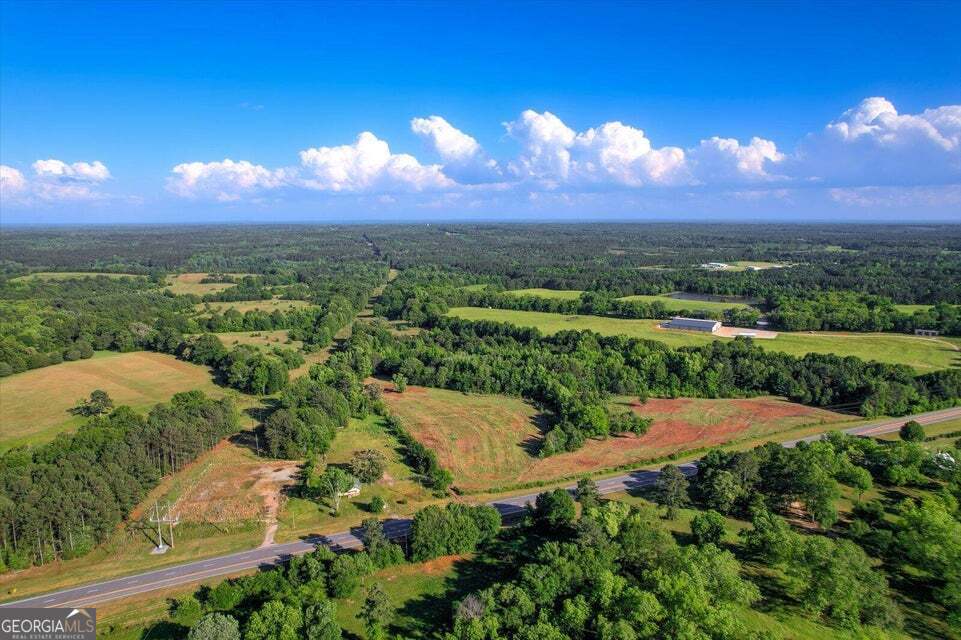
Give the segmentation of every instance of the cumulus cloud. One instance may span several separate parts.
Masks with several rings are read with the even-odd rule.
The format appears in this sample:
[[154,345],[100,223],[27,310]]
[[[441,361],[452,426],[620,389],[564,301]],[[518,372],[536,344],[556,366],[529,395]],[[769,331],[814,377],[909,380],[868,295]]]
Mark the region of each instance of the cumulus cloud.
[[741,145],[737,139],[715,137],[700,141],[700,145],[688,151],[688,159],[691,173],[700,184],[723,184],[771,181],[780,177],[768,171],[785,159],[785,155],[779,152],[774,142],[757,137],[752,138],[749,144]]
[[[386,141],[365,130],[350,144],[309,148],[299,152],[300,165],[274,169],[246,161],[192,162],[175,166],[167,188],[178,195],[227,201],[278,189],[380,196],[433,193],[432,202],[452,202],[445,195],[472,192],[495,202],[495,191],[523,198],[529,193],[548,192],[575,194],[659,189],[669,198],[693,193],[732,194],[741,199],[759,198],[764,193],[783,199],[784,190],[816,187],[843,190],[820,196],[847,206],[874,193],[842,191],[868,187],[904,187],[948,185],[961,183],[961,106],[947,105],[912,114],[900,114],[889,100],[869,97],[799,143],[794,151],[779,149],[773,140],[755,136],[746,141],[714,135],[689,148],[655,145],[643,129],[616,120],[579,132],[549,111],[524,110],[515,120],[503,123],[509,137],[519,144],[519,153],[503,166],[490,157],[478,140],[437,114],[411,119],[410,128],[441,162],[423,162],[410,154],[394,153]],[[34,173],[55,182],[60,189],[110,177],[101,163],[65,163],[49,160],[35,162]],[[11,192],[19,178],[8,172],[6,192]]]
[[847,186],[868,185],[907,185],[944,184],[961,180],[961,105],[950,105],[926,110],[918,114],[900,114],[891,102],[882,97],[870,97],[845,112],[821,131],[807,136],[800,145],[790,164],[793,176],[811,178],[827,183]]
[[750,182],[772,178],[767,172],[767,163],[784,160],[774,143],[760,138],[754,138],[749,145],[741,145],[737,140],[717,138],[702,141],[699,147],[688,150],[673,146],[655,147],[643,130],[617,121],[611,121],[578,134],[550,112],[539,113],[527,110],[516,120],[505,124],[508,133],[521,143],[522,151],[518,159],[510,164],[513,174],[520,178],[532,178],[551,188],[592,186],[614,188],[618,187],[635,188],[649,186],[682,186],[713,183],[733,183]]
[[33,174],[29,177],[16,168],[6,165],[0,165],[0,194],[5,204],[26,205],[76,200],[95,200],[108,198],[99,188],[101,184],[111,178],[108,168],[101,161],[67,163],[57,159],[48,159],[35,161],[32,166]]
[[80,162],[69,164],[57,159],[48,159],[35,161],[32,166],[37,176],[43,178],[51,178],[66,182],[101,182],[110,178],[110,172],[102,162],[96,160],[92,163]]
[[308,175],[303,179],[303,185],[308,188],[334,192],[418,192],[453,187],[456,183],[445,175],[439,165],[423,165],[410,154],[392,154],[387,143],[369,132],[362,132],[353,144],[330,147],[309,148],[300,152],[301,164]]
[[239,200],[242,196],[282,186],[286,182],[287,172],[283,169],[273,170],[245,161],[234,161],[229,158],[219,162],[192,162],[179,164],[172,169],[173,176],[168,179],[167,186],[168,190],[180,196],[190,198],[212,198],[223,203]]
[[444,162],[443,173],[461,184],[475,184],[493,182],[501,179],[501,171],[496,161],[488,157],[476,139],[455,127],[442,117],[434,115],[424,118],[415,118],[411,120],[411,130],[428,143]]
[[655,149],[642,130],[617,122],[608,122],[597,128],[592,128],[576,136],[571,147],[571,171],[575,182],[581,180],[593,183],[612,184],[634,187],[649,185],[665,185],[682,184],[688,182],[684,151],[676,147],[666,147]]

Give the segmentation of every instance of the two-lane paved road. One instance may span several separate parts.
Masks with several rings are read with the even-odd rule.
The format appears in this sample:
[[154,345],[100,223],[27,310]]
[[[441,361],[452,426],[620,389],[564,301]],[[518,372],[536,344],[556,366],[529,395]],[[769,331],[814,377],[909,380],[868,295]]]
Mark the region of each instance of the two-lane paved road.
[[[167,567],[129,576],[62,590],[0,605],[24,607],[67,607],[94,606],[113,600],[152,591],[238,573],[252,568],[272,566],[313,550],[317,545],[324,544],[335,550],[356,549],[362,546],[360,528],[288,543],[275,544],[246,551]],[[910,418],[922,424],[931,424],[961,418],[961,406],[902,418],[879,420],[844,430],[851,435],[878,435],[896,431]],[[602,495],[652,485],[656,480],[660,472],[653,470],[639,470],[596,481]],[[526,505],[533,504],[538,493],[505,497],[488,503],[499,511],[506,521],[524,512]],[[395,519],[385,521],[385,533],[393,539],[405,537],[410,529],[411,519]],[[802,441],[817,440],[821,433],[803,439],[787,441],[781,444],[791,447]],[[688,476],[696,473],[696,463],[679,465]]]

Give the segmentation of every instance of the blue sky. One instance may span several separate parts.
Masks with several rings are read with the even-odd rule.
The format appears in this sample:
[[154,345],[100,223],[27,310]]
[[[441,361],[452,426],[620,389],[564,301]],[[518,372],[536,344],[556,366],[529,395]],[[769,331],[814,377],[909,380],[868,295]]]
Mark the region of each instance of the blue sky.
[[3,222],[63,222],[253,220],[598,219],[953,219],[961,207],[961,5],[954,3],[343,3],[81,3],[2,2],[0,9],[0,212]]

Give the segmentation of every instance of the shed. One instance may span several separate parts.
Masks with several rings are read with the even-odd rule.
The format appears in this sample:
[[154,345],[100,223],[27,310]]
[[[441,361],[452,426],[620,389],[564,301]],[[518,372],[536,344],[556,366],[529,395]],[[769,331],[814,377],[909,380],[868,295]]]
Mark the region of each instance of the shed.
[[714,333],[721,327],[721,322],[708,319],[700,319],[679,317],[675,317],[663,325],[666,328],[699,331]]

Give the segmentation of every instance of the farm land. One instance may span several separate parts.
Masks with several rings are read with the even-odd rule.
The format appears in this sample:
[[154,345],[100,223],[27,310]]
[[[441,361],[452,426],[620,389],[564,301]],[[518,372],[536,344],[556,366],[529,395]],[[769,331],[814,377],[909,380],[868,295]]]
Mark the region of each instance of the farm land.
[[474,493],[556,480],[652,460],[700,448],[767,436],[808,425],[829,425],[851,421],[850,416],[769,398],[707,400],[703,399],[652,399],[642,405],[624,397],[614,404],[655,420],[644,436],[627,435],[589,441],[579,450],[543,458],[535,456],[543,434],[536,409],[521,400],[497,395],[468,394],[432,388],[408,387],[403,394],[388,392],[384,396],[392,411],[421,443],[437,452],[441,465],[453,471],[455,488],[465,492]]
[[219,397],[229,393],[242,403],[248,403],[241,395],[214,384],[211,374],[207,368],[186,362],[169,355],[151,352],[98,352],[90,359],[63,363],[0,378],[0,426],[0,449],[27,444],[35,444],[50,440],[59,433],[75,430],[85,421],[83,417],[71,414],[70,410],[97,388],[106,391],[118,406],[124,404],[142,410],[169,399],[175,393],[197,389],[213,397]]
[[[892,333],[780,332],[775,340],[760,340],[755,343],[767,350],[802,356],[808,353],[820,353],[859,357],[863,359],[912,366],[921,373],[958,366],[961,362],[961,339],[948,337],[928,338]],[[608,318],[599,316],[569,315],[542,312],[463,307],[449,309],[448,315],[470,320],[492,320],[537,328],[548,335],[564,330],[590,330],[605,335],[626,335],[631,337],[660,341],[671,347],[704,345],[721,338],[700,332],[660,329],[658,320]]]
[[[218,293],[236,285],[232,283],[206,283],[200,282],[212,274],[206,273],[182,273],[168,278],[168,283],[166,287],[169,291],[177,295],[190,294],[201,296],[211,293]],[[241,277],[248,274],[237,273],[227,274],[236,277]]]

